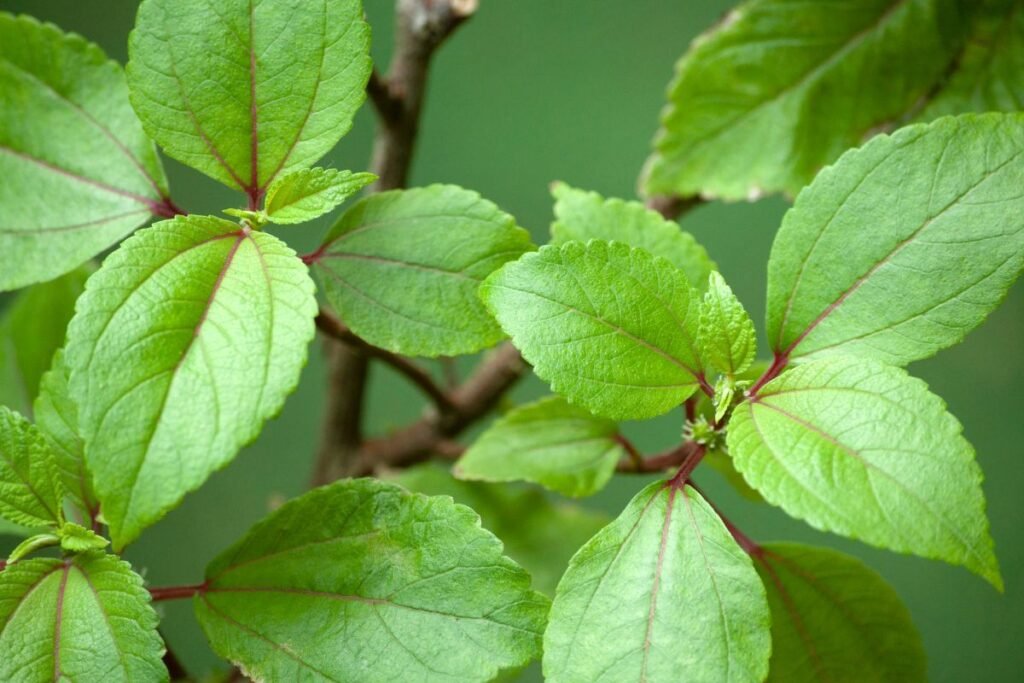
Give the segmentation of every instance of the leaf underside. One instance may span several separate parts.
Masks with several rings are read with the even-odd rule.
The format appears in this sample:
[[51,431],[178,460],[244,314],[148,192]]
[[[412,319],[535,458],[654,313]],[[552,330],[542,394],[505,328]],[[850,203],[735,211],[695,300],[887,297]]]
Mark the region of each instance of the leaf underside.
[[0,179],[0,292],[61,276],[105,249],[147,221],[152,213],[166,212],[167,182],[153,144],[147,139],[130,105],[123,73],[96,45],[30,18],[0,13]]
[[0,516],[11,522],[28,527],[59,526],[63,520],[62,504],[63,490],[52,450],[39,430],[23,417],[4,406],[0,406]]

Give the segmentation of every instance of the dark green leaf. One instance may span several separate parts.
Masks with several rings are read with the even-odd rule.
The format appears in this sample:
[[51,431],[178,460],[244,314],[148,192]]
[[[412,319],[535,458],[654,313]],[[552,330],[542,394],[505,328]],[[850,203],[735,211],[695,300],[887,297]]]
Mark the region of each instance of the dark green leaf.
[[235,456],[239,449],[257,436],[265,420],[279,413],[286,396],[296,387],[314,331],[313,319],[317,311],[313,284],[304,265],[287,246],[268,234],[243,230],[237,225],[218,218],[191,216],[155,224],[124,243],[90,280],[69,330],[66,362],[71,371],[70,388],[79,409],[79,426],[86,443],[86,458],[115,548],[119,550]]
[[75,302],[83,290],[86,279],[93,270],[91,266],[77,269],[53,281],[34,286],[18,294],[0,320],[0,404],[7,405],[27,415],[32,413],[34,401],[38,395],[43,374],[50,368],[54,354],[64,343],[67,326],[74,313]]
[[8,566],[0,576],[0,680],[29,683],[48,681],[83,683],[163,683],[170,677],[162,661],[164,648],[157,631],[157,616],[150,606],[149,594],[127,564],[110,555],[91,553],[71,560],[35,559]]
[[143,0],[129,45],[130,60],[127,69],[131,100],[146,129],[169,155],[228,185],[260,195],[280,173],[313,165],[350,129],[354,114],[365,99],[365,86],[370,72],[369,33],[359,0],[306,1],[302,0]]
[[153,144],[147,139],[129,103],[122,70],[95,45],[35,19],[0,13],[0,238],[0,292],[53,278],[75,268],[146,222],[151,214],[168,215],[167,183]]
[[984,510],[982,474],[975,461],[973,447],[962,437],[960,424],[945,409],[943,401],[902,370],[861,358],[834,358],[798,366],[763,387],[756,398],[735,408],[728,431],[729,451],[738,470],[765,499],[820,529],[845,535],[882,547],[964,565],[1000,589],[1002,585]]
[[491,426],[460,459],[453,473],[460,479],[502,482],[521,480],[534,482],[565,495],[577,497],[591,495],[601,489],[610,479],[618,462],[627,453],[616,438],[618,432],[616,423],[597,417],[559,397],[550,397],[514,410]]
[[698,388],[703,365],[696,347],[700,298],[681,272],[665,260],[622,243],[593,241],[585,245],[572,241],[559,247],[546,246],[497,271],[481,286],[481,295],[539,377],[549,382],[554,390],[598,415],[614,419],[639,419],[653,417],[678,406]]
[[473,192],[455,186],[435,185],[423,188],[380,193],[367,197],[348,210],[329,233],[316,264],[328,299],[351,330],[371,344],[399,353],[417,356],[457,355],[479,351],[502,339],[502,331],[476,295],[480,282],[497,268],[533,248],[527,232],[516,226],[514,218]]
[[312,492],[280,508],[208,567],[206,588],[196,599],[197,616],[214,649],[256,680],[417,681],[487,681],[504,668],[521,665],[538,656],[549,601],[529,589],[530,575],[502,555],[501,543],[481,527],[477,514],[445,497],[428,498],[376,480],[347,480]]
[[954,2],[943,0],[838,0],[812,3],[789,0],[751,0],[734,9],[719,26],[697,39],[679,63],[644,186],[652,194],[750,199],[781,191],[794,195],[824,166],[877,128],[900,117],[940,79],[959,46],[963,21]]
[[494,533],[503,542],[506,554],[525,568],[533,578],[534,586],[547,595],[552,595],[573,554],[610,520],[603,514],[569,502],[555,502],[535,487],[513,484],[491,484],[455,480],[447,470],[435,465],[423,465],[396,473],[392,480],[413,491],[430,495],[450,495],[456,502],[470,507],[481,516],[483,527]]
[[828,549],[778,543],[764,546],[755,556],[755,565],[765,584],[772,616],[772,654],[768,682],[773,683],[917,683],[926,681],[926,658],[921,642],[907,610],[894,590],[877,574],[858,560]]
[[574,681],[645,681],[649,683],[732,681],[759,682],[767,675],[770,650],[769,613],[764,591],[748,556],[741,550],[715,512],[692,488],[681,489],[665,482],[654,482],[637,495],[619,518],[600,532],[576,554],[558,588],[544,642],[544,674],[550,683]]

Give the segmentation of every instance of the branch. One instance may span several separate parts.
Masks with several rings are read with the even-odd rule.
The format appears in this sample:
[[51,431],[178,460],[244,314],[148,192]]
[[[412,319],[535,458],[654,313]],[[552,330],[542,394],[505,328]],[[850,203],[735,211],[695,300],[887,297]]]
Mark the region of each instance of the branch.
[[646,458],[642,458],[638,461],[631,455],[630,459],[621,461],[617,466],[616,471],[620,473],[631,474],[644,474],[659,473],[671,468],[681,466],[697,445],[692,442],[687,442],[663,453]]
[[200,584],[166,587],[149,588],[152,602],[157,602],[170,600],[191,598],[197,594],[203,592],[206,588],[206,583]]
[[[386,80],[375,71],[368,82],[368,93],[378,112],[379,124],[370,170],[380,177],[372,189],[379,191],[403,187],[406,183],[413,156],[430,61],[437,48],[476,10],[478,0],[398,0],[395,54]],[[368,354],[363,350],[336,343],[328,347],[329,385],[324,425],[312,479],[313,485],[321,485],[352,474],[359,466],[359,452],[362,442],[362,413],[368,373]]]
[[690,211],[706,202],[701,196],[682,197],[667,195],[659,195],[648,198],[645,203],[648,208],[659,213],[668,220],[677,220]]
[[329,311],[322,308],[315,320],[317,327],[322,333],[359,351],[370,357],[381,360],[403,375],[424,392],[434,403],[438,410],[444,413],[452,411],[454,407],[449,397],[435,382],[428,372],[408,359],[381,348],[371,345],[353,332]]
[[382,468],[402,468],[424,461],[440,451],[443,455],[451,450],[449,441],[491,411],[503,396],[523,375],[527,367],[519,353],[511,344],[506,342],[489,353],[469,378],[450,394],[454,410],[448,413],[428,415],[409,426],[388,436],[368,441],[361,448],[351,476],[367,476]]

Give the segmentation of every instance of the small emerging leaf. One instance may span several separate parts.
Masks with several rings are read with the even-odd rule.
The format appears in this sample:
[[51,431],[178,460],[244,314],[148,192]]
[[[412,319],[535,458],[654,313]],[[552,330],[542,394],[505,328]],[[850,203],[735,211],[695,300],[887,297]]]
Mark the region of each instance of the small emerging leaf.
[[16,546],[9,555],[7,561],[8,565],[14,564],[23,558],[40,549],[61,544],[61,537],[52,533],[35,534],[27,538]]
[[741,373],[750,367],[756,356],[756,333],[752,320],[718,271],[710,274],[708,289],[704,296],[700,313],[700,345],[707,361],[714,369],[731,376]]
[[378,177],[371,173],[357,173],[321,168],[312,168],[297,171],[278,177],[268,188],[263,213],[268,221],[277,224],[295,224],[310,221],[331,211],[364,187],[375,181]]
[[625,456],[625,451],[616,438],[618,432],[616,422],[596,417],[558,397],[550,397],[514,410],[499,420],[478,439],[459,461],[454,473],[460,479],[496,482],[521,480],[534,482],[565,495],[577,497],[591,495],[605,486],[610,479],[619,460]]
[[597,415],[613,419],[642,419],[656,416],[678,406],[698,388],[703,366],[697,346],[700,298],[682,273],[667,261],[622,243],[592,240],[587,245],[571,241],[559,247],[547,245],[496,272],[481,286],[481,295],[539,377],[549,382],[554,390]]
[[554,245],[571,241],[587,242],[591,239],[622,242],[667,259],[684,273],[691,284],[701,292],[706,288],[709,274],[718,268],[704,249],[690,233],[681,230],[677,223],[668,220],[639,202],[616,199],[605,199],[597,193],[575,189],[563,183],[556,183],[551,189],[556,201],[554,209],[557,220],[550,226]]
[[631,501],[621,516],[597,534],[576,554],[558,587],[544,641],[544,674],[549,683],[593,681],[645,681],[649,683],[676,683],[682,679],[697,682],[757,683],[767,675],[770,650],[769,615],[764,589],[747,555],[741,550],[713,509],[690,487],[682,489],[663,481],[651,484]]
[[94,552],[67,560],[35,559],[20,562],[0,571],[0,681],[72,681],[76,683],[164,683],[170,678],[162,660],[164,648],[157,630],[158,619],[150,604],[150,597],[139,576],[125,563],[112,556]]
[[21,416],[4,406],[0,406],[0,515],[12,522],[29,527],[60,526],[63,522],[62,500],[63,490],[54,460],[54,454],[38,429]]
[[927,680],[925,652],[908,611],[895,591],[877,574],[858,560],[829,549],[779,543],[765,545],[755,555],[755,565],[764,582],[772,615],[772,653],[768,683],[818,683],[822,681],[837,683],[922,683]]
[[499,342],[503,333],[476,294],[481,281],[500,266],[534,248],[526,231],[517,226],[514,218],[474,192],[450,185],[434,185],[422,188],[378,193],[360,200],[341,217],[327,237],[316,262],[327,299],[354,332],[369,343],[405,355],[424,356],[457,355],[475,352]]
[[74,523],[66,522],[59,531],[59,542],[62,549],[68,552],[79,553],[95,550],[101,550],[108,545],[109,541],[91,530]]
[[86,443],[87,462],[116,550],[120,550],[236,455],[239,449],[257,436],[264,422],[279,412],[287,395],[296,387],[312,336],[317,305],[307,268],[288,247],[269,234],[249,231],[220,218],[189,216],[155,224],[124,243],[90,280],[70,327],[66,355],[72,395],[79,407],[79,426]]
[[798,366],[764,386],[755,398],[735,408],[728,433],[728,447],[737,468],[765,499],[817,528],[838,533],[886,548],[963,565],[1001,589],[1002,583],[989,532],[981,486],[982,475],[970,444],[962,437],[960,424],[946,411],[942,400],[928,391],[924,383],[908,376],[903,370],[861,358],[835,358]]
[[549,601],[529,588],[530,576],[502,554],[501,542],[481,528],[478,515],[444,496],[429,498],[377,480],[346,480],[309,493],[281,507],[208,566],[206,588],[196,597],[196,614],[214,650],[257,680],[420,681],[487,681],[501,669],[523,665],[538,656]]

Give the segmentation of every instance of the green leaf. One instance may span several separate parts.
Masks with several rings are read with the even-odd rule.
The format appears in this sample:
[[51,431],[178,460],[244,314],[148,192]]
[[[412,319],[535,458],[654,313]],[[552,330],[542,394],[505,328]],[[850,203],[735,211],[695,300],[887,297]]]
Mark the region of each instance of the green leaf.
[[63,522],[62,502],[63,491],[54,460],[54,455],[40,431],[20,415],[4,406],[0,406],[0,515],[12,522],[29,527],[60,526]]
[[600,194],[575,189],[563,183],[556,183],[552,188],[552,195],[557,199],[554,209],[557,220],[550,226],[554,244],[562,244],[569,241],[587,242],[591,239],[623,242],[663,257],[685,273],[690,283],[700,291],[705,290],[709,274],[718,268],[704,249],[690,233],[680,230],[678,223],[664,219],[661,215],[638,202],[618,199],[604,199]]
[[1024,172],[1024,115],[986,114],[941,119],[931,124],[906,127],[889,136],[878,136],[862,148],[847,153],[800,194],[777,235],[768,264],[768,336],[776,352],[791,357],[857,354],[899,365],[924,358],[959,341],[997,306],[1024,265],[1024,198],[1019,185]]
[[602,489],[612,477],[617,464],[627,453],[617,439],[617,423],[597,417],[559,397],[549,397],[516,409],[493,424],[459,460],[453,473],[460,479],[499,482],[522,480],[537,483],[564,495],[578,497],[591,495]]
[[765,499],[819,529],[846,535],[880,547],[964,565],[1000,589],[1002,585],[985,514],[981,472],[974,459],[974,450],[961,434],[961,426],[946,410],[942,400],[927,390],[927,385],[898,369],[862,358],[835,358],[798,366],[763,387],[756,397],[734,409],[727,440],[735,466]]
[[970,36],[957,64],[957,68],[949,80],[919,116],[922,121],[932,120],[944,115],[971,112],[1001,111],[1012,112],[1024,109],[1024,2],[1020,0],[982,0],[977,2]]
[[549,382],[554,390],[597,415],[613,419],[640,419],[654,417],[678,406],[698,388],[703,366],[696,346],[700,299],[683,274],[667,261],[622,243],[594,241],[588,243],[570,242],[559,247],[546,246],[499,270],[482,285],[481,295],[539,377]]
[[770,650],[769,615],[764,589],[747,555],[741,550],[713,509],[691,488],[682,489],[663,481],[650,484],[631,501],[621,516],[596,535],[576,554],[556,593],[544,642],[544,674],[551,683],[570,681],[645,681],[652,683],[686,681],[762,681],[767,674]]
[[150,136],[172,157],[228,185],[260,196],[279,174],[313,165],[350,129],[354,114],[363,102],[371,65],[368,53],[370,33],[359,0],[319,2],[228,0],[143,0],[129,44],[128,80],[133,104]]
[[731,199],[753,198],[782,191],[794,196],[823,167],[876,129],[900,117],[942,77],[959,46],[963,21],[954,2],[930,0],[840,0],[824,3],[793,2],[789,0],[751,0],[734,9],[719,26],[697,39],[679,63],[644,184],[647,193]]
[[131,571],[129,565],[108,554],[90,553],[71,560],[35,559],[8,566],[0,575],[0,681],[73,681],[77,683],[161,683],[170,679],[161,658],[165,649],[156,629],[158,620],[140,577]]
[[817,683],[824,680],[839,683],[913,683],[926,681],[926,659],[922,644],[907,610],[894,590],[876,573],[858,560],[832,550],[784,543],[766,545],[755,556],[755,565],[765,584],[772,616],[772,654],[768,682],[773,683]]
[[377,193],[360,201],[345,213],[330,232],[320,252],[317,266],[328,300],[354,332],[369,343],[405,355],[430,356],[467,354],[492,346],[504,336],[476,295],[480,282],[495,269],[533,248],[527,232],[516,226],[514,218],[473,192],[451,185],[433,185],[425,188]]
[[191,216],[158,223],[125,242],[90,280],[69,330],[66,362],[71,371],[70,386],[79,410],[79,426],[86,443],[86,458],[116,550],[120,550],[232,458],[258,435],[264,421],[276,415],[297,383],[314,333],[313,319],[318,309],[307,269],[289,248],[269,234],[248,231],[220,218]]
[[293,224],[307,222],[331,211],[361,189],[376,180],[377,176],[371,173],[357,173],[321,168],[312,168],[296,171],[279,177],[268,187],[264,211],[269,221],[278,224]]
[[529,589],[529,574],[503,555],[500,541],[481,528],[477,514],[445,497],[428,498],[373,479],[345,481],[313,491],[281,507],[208,566],[206,588],[196,599],[196,614],[215,651],[257,680],[422,681],[486,681],[503,668],[525,664],[539,654],[548,600]]
[[7,405],[27,415],[31,414],[34,400],[39,393],[41,378],[50,366],[55,353],[64,343],[67,326],[74,313],[75,302],[83,290],[86,279],[93,270],[92,266],[79,268],[55,280],[26,289],[16,296],[0,320],[0,404]]
[[573,554],[610,520],[603,514],[569,502],[552,500],[536,487],[519,484],[491,484],[455,480],[449,471],[437,465],[426,464],[395,473],[391,480],[413,491],[433,496],[446,495],[453,497],[456,502],[468,506],[480,515],[484,527],[496,535],[503,543],[506,554],[529,572],[537,589],[548,595],[552,595]]
[[710,276],[708,290],[704,296],[700,312],[699,336],[701,348],[708,363],[718,371],[733,376],[748,369],[756,357],[756,333],[753,323],[745,309],[719,273],[714,271]]
[[74,523],[66,522],[59,531],[59,542],[63,550],[74,553],[80,553],[92,550],[101,550],[109,544],[108,540],[91,530]]
[[167,215],[172,210],[167,197],[167,182],[153,144],[147,139],[129,103],[123,72],[98,46],[35,19],[0,13],[0,178],[0,292],[51,279],[72,270],[146,222],[151,214]]
[[15,563],[39,549],[59,545],[61,540],[58,535],[51,533],[43,533],[30,536],[17,545],[11,552],[8,557],[6,564],[10,565]]
[[43,378],[39,395],[35,403],[36,425],[50,444],[61,480],[66,491],[80,511],[94,519],[99,511],[99,504],[92,486],[92,476],[88,469],[84,454],[84,444],[78,428],[78,409],[71,397],[68,385],[68,373],[62,349],[54,356],[53,366]]

